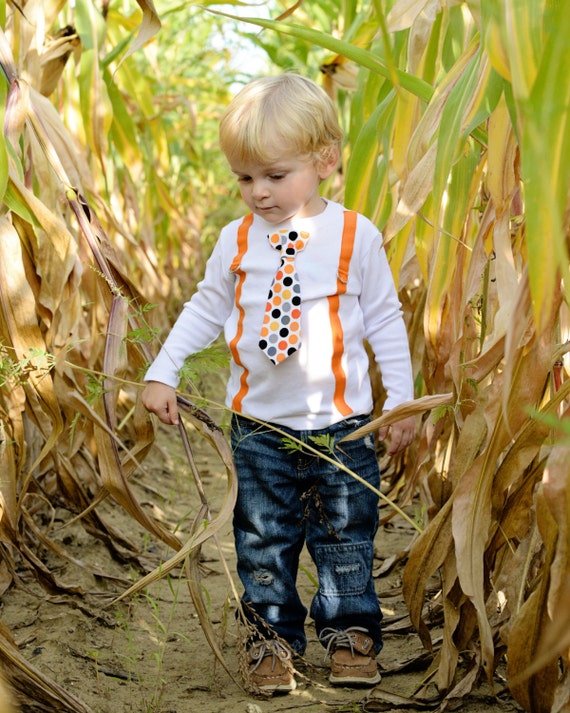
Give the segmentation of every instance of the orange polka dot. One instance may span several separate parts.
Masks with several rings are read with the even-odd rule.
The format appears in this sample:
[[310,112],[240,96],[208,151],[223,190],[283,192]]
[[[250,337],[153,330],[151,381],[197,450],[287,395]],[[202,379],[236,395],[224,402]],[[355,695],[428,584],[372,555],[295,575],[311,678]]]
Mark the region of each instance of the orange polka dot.
[[294,265],[290,263],[286,263],[283,267],[283,272],[287,274],[290,274],[294,272]]
[[289,337],[289,341],[291,345],[297,344],[299,340],[299,339],[298,335],[294,334],[290,334]]
[[289,326],[290,331],[298,331],[300,327],[300,326],[299,322],[291,322]]
[[296,308],[291,311],[291,317],[294,319],[299,319],[301,315],[301,313],[300,309]]
[[277,343],[279,344],[277,345],[280,350],[286,350],[288,345],[288,344],[286,340],[283,340]]

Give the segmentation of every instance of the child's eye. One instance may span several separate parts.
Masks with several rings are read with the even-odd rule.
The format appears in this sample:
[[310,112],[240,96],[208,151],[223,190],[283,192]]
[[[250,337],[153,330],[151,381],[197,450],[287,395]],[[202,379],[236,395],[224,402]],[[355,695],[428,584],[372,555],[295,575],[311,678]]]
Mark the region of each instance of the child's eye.
[[247,176],[238,176],[238,182],[243,183],[241,182],[246,183],[251,181],[251,177]]
[[277,181],[282,179],[286,176],[285,175],[284,173],[280,173],[278,174],[274,174],[270,176],[271,180],[275,180]]

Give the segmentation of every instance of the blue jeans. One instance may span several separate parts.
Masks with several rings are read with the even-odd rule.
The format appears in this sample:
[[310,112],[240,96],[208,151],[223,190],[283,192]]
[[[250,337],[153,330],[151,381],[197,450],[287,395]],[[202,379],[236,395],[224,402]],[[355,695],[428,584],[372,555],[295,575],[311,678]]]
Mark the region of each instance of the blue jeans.
[[[298,595],[296,584],[300,553],[305,542],[317,569],[319,588],[311,603],[310,614],[315,621],[317,636],[326,626],[338,629],[359,626],[366,628],[373,640],[376,653],[383,647],[380,623],[382,617],[372,575],[374,538],[378,527],[378,496],[367,487],[329,461],[307,451],[284,448],[284,436],[268,427],[234,415],[232,422],[232,445],[238,477],[238,495],[233,520],[238,572],[244,588],[243,601],[248,619],[256,624],[261,636],[270,636],[271,629],[287,641],[295,652],[303,654],[306,646],[304,624],[307,612]],[[378,490],[381,482],[373,435],[347,442],[335,448],[333,457]],[[299,431],[278,427],[281,431],[313,447],[315,437],[329,436],[335,442],[371,419],[359,415],[322,430]],[[264,631],[258,616],[271,628]]]

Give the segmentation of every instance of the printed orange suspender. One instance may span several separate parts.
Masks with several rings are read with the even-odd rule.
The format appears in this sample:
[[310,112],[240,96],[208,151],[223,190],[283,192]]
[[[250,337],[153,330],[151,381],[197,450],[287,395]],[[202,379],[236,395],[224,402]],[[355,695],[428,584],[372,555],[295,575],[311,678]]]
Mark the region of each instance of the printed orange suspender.
[[229,344],[229,348],[235,363],[242,367],[243,370],[240,379],[240,387],[232,402],[232,408],[236,411],[241,411],[241,404],[248,390],[247,380],[249,375],[249,372],[242,363],[237,349],[237,345],[243,334],[243,324],[245,313],[241,303],[241,296],[246,274],[240,267],[242,258],[247,250],[249,229],[253,221],[253,212],[245,216],[238,229],[237,242],[238,251],[231,265],[230,270],[236,274],[238,278],[238,282],[236,287],[235,302],[238,309],[238,323],[235,335]]
[[346,382],[346,375],[342,363],[342,358],[344,350],[344,335],[339,314],[340,300],[340,295],[346,292],[348,280],[349,266],[353,251],[355,238],[357,214],[353,211],[344,211],[344,223],[337,277],[337,287],[336,294],[328,297],[333,344],[333,350],[331,366],[335,380],[334,403],[339,412],[346,416],[351,414],[352,410],[345,400]]

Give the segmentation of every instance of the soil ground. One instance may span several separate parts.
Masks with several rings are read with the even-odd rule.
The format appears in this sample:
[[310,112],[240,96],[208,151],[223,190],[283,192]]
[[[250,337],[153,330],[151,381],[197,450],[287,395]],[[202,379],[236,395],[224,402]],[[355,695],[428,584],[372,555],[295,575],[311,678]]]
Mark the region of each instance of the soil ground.
[[[377,539],[377,589],[385,617],[385,646],[378,659],[384,674],[381,684],[371,691],[332,688],[327,681],[328,670],[312,624],[308,622],[309,647],[303,661],[296,661],[299,684],[296,692],[268,699],[256,697],[240,688],[236,647],[235,601],[222,563],[225,558],[239,592],[239,581],[235,575],[231,522],[225,525],[216,543],[209,539],[202,551],[203,589],[218,639],[233,675],[229,675],[216,660],[204,636],[188,590],[184,570],[177,570],[128,600],[108,606],[113,597],[141,577],[141,572],[113,558],[106,546],[77,523],[58,530],[70,517],[64,510],[52,525],[52,536],[85,566],[70,564],[46,552],[47,561],[61,582],[80,586],[86,594],[80,597],[49,595],[30,578],[4,595],[0,610],[2,622],[10,629],[25,659],[97,713],[267,713],[271,711],[336,712],[437,710],[437,704],[408,698],[422,687],[430,662],[408,620],[400,589],[401,558],[413,536],[412,527],[394,520],[380,529]],[[176,530],[183,541],[200,503],[176,429],[160,428],[155,446],[131,483],[137,497],[147,511]],[[152,567],[173,553],[148,535],[121,507],[109,498],[98,509],[101,518],[146,552]],[[224,470],[210,446],[199,438],[194,447],[195,458],[213,514],[221,507],[226,487]],[[507,712],[520,710],[508,696],[501,681],[497,679],[494,697],[485,683],[479,684],[471,693],[446,709],[460,708],[463,713]],[[308,605],[316,586],[313,566],[305,552],[298,584],[303,599]],[[433,687],[422,690],[427,699],[436,693]],[[434,640],[438,637],[437,621],[432,630]],[[93,571],[105,572],[107,577],[94,576]],[[37,710],[28,703],[22,711]]]

